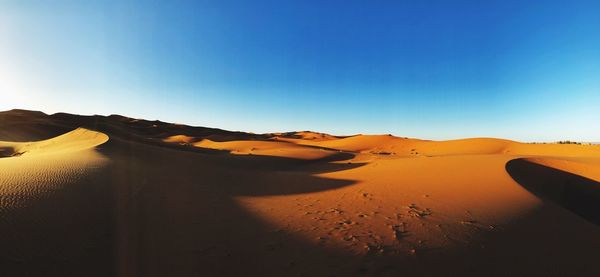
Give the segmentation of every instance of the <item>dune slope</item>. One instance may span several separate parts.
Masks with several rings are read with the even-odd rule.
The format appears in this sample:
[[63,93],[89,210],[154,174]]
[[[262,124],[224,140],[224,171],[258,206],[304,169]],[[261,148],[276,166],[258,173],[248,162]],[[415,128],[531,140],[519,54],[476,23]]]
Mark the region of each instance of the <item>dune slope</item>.
[[[65,260],[82,268],[95,264],[95,260],[111,251],[102,242],[109,225],[104,215],[107,204],[106,197],[108,193],[99,181],[104,179],[103,172],[109,161],[106,157],[96,151],[95,147],[107,141],[108,137],[104,134],[84,129],[78,129],[55,138],[36,142],[22,142],[18,143],[0,142],[0,148],[9,149],[12,154],[0,159],[0,249],[0,261],[5,275],[12,276],[23,276],[43,272],[51,275],[69,274],[74,269],[65,265]],[[97,268],[99,274],[111,274],[110,266],[103,268]]]
[[339,137],[306,131],[270,134],[251,134],[114,116],[49,115],[19,110],[0,113],[0,139],[14,142],[0,142],[0,248],[0,266],[11,276],[233,276],[246,275],[269,276],[303,275],[418,276],[502,276],[521,275],[565,276],[575,271],[585,276],[598,276],[597,250],[600,246],[600,228],[596,219],[597,183],[600,177],[600,147],[585,145],[527,144],[502,139],[482,138],[448,141],[436,141],[369,135]]

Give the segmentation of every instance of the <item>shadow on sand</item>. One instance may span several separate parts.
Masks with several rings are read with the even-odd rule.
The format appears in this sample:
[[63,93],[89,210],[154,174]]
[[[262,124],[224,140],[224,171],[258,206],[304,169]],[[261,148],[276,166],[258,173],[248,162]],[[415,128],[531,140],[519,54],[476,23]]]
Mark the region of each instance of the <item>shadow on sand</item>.
[[[355,181],[321,178],[315,174],[350,169],[363,165],[359,163],[349,164],[345,163],[337,164],[331,162],[351,158],[348,154],[340,153],[326,160],[308,161],[287,158],[263,156],[213,155],[191,152],[170,150],[159,147],[114,139],[99,151],[114,160],[109,179],[115,191],[115,214],[117,239],[115,245],[118,254],[117,271],[121,276],[233,276],[244,274],[259,276],[286,274],[296,266],[307,273],[314,272],[327,272],[332,264],[323,264],[328,255],[336,256],[297,239],[296,235],[285,232],[264,222],[238,204],[236,198],[240,196],[275,196],[324,191],[352,185]],[[339,256],[340,263],[346,259]]]
[[[572,273],[598,277],[597,252],[600,242],[599,229],[559,207],[546,205],[483,239],[473,238],[464,246],[408,256],[353,255],[342,250],[327,249],[302,238],[302,230],[290,230],[270,224],[240,204],[236,199],[246,196],[280,196],[331,190],[356,184],[354,180],[328,179],[316,174],[351,169],[364,165],[359,163],[336,163],[353,157],[351,153],[339,153],[322,160],[312,161],[260,156],[237,156],[223,152],[172,146],[144,138],[146,134],[160,136],[159,122],[143,122],[135,132],[127,128],[132,119],[122,118],[114,124],[101,117],[87,117],[82,125],[74,125],[80,119],[58,114],[47,123],[45,114],[35,120],[49,129],[71,130],[80,126],[105,132],[112,138],[97,150],[110,160],[110,164],[71,187],[49,193],[43,197],[28,198],[24,206],[10,211],[0,209],[0,275],[7,276],[333,276],[568,276]],[[567,183],[574,187],[565,199],[559,197],[558,202],[574,206],[576,211],[597,211],[590,198],[583,208],[572,200],[587,196],[585,184],[599,185],[579,176],[518,160],[507,164],[506,169],[519,183],[529,189],[546,184],[555,184],[547,195],[563,195]],[[30,139],[30,119],[24,117],[19,135],[24,140]]]
[[600,225],[600,183],[596,181],[571,173],[531,162],[524,159],[517,159],[509,161],[506,165],[506,170],[515,181],[531,192],[539,196],[543,199],[550,200],[580,216],[597,225]]
[[109,165],[96,171],[85,179],[44,195],[23,198],[21,207],[3,211],[0,215],[0,234],[8,233],[0,239],[0,244],[6,250],[0,256],[2,271],[10,276],[233,276],[245,273],[256,275],[278,275],[287,272],[291,266],[302,266],[305,272],[327,272],[332,265],[321,263],[331,253],[314,249],[291,234],[276,230],[239,206],[235,199],[239,196],[264,196],[287,195],[323,191],[352,185],[355,181],[323,178],[314,175],[359,167],[362,163],[333,163],[352,158],[353,154],[337,153],[324,159],[310,161],[268,156],[241,156],[217,152],[205,152],[201,149],[166,147],[113,136],[107,143],[98,147],[97,151],[111,160]]

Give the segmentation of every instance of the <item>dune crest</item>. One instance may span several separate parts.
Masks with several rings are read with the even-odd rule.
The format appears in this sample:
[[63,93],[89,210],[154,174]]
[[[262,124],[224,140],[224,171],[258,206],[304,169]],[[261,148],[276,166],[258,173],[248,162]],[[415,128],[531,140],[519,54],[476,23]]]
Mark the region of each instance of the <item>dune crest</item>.
[[[4,249],[0,254],[0,263],[6,276],[52,276],[69,275],[74,263],[82,267],[93,267],[94,260],[110,249],[110,244],[104,236],[109,219],[106,214],[110,209],[105,171],[109,162],[108,158],[96,150],[96,146],[104,143],[109,139],[106,134],[81,128],[50,139],[33,142],[0,142],[0,149],[4,149],[3,154],[4,158],[0,158],[0,248]],[[97,268],[98,274],[110,276],[110,265],[104,269]]]
[[197,140],[195,137],[184,135],[173,135],[163,139],[164,142],[171,143],[188,144],[193,142]]
[[585,275],[598,276],[600,268],[596,267],[600,236],[596,190],[600,179],[600,147],[589,145],[531,144],[495,138],[478,138],[442,141],[433,141],[382,135],[336,136],[307,131],[263,134],[235,132],[117,116],[81,116],[66,114],[49,115],[24,111],[0,112],[0,123],[8,123],[0,131],[3,140],[42,140],[34,142],[0,142],[0,209],[0,249],[0,264],[7,275],[64,276],[284,276],[288,275],[397,276],[490,276],[490,272],[505,276],[522,276],[527,274],[568,276],[572,268],[583,268]]
[[200,147],[221,150],[226,150],[233,154],[246,155],[255,155],[292,158],[304,160],[315,160],[325,158],[337,154],[338,151],[309,146],[287,142],[273,141],[244,141],[240,140],[221,142],[212,141],[207,139],[192,144],[196,147]]
[[105,134],[83,128],[78,128],[65,134],[47,140],[32,142],[10,142],[0,141],[0,149],[3,150],[1,155],[6,157],[13,156],[31,155],[58,154],[84,150],[92,148],[102,144],[108,141],[109,137]]
[[525,188],[539,196],[543,199],[551,201],[577,214],[595,224],[600,225],[600,164],[593,164],[577,162],[552,158],[523,158],[509,161],[506,165],[507,172],[520,184]]

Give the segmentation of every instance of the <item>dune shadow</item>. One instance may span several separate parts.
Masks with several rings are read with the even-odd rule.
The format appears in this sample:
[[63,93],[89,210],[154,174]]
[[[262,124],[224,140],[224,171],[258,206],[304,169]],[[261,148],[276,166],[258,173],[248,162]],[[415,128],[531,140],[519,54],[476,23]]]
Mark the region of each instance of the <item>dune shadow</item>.
[[596,181],[571,173],[531,162],[524,159],[515,159],[508,162],[505,167],[510,176],[518,183],[526,189],[544,199],[552,201],[595,224],[600,226],[600,183]]
[[[287,270],[285,266],[292,260],[327,269],[328,265],[322,263],[331,253],[317,249],[286,232],[273,232],[274,228],[240,205],[235,199],[239,196],[271,196],[307,193],[330,190],[352,185],[355,181],[317,177],[315,174],[351,169],[364,165],[360,163],[334,163],[354,156],[340,153],[324,159],[311,161],[280,157],[197,152],[193,149],[177,148],[114,137],[106,143],[97,147],[96,151],[110,159],[110,163],[76,184],[68,184],[63,188],[19,200],[24,205],[8,210],[0,209],[0,245],[7,249],[16,249],[0,255],[1,271],[12,276],[193,276],[200,275],[209,276],[236,275],[240,273],[240,265],[254,275],[278,275]],[[0,200],[6,200],[10,195],[0,195]],[[283,255],[278,249],[285,249]],[[276,267],[269,266],[275,261]]]
[[[593,239],[597,231],[584,228],[574,230],[572,225],[563,226],[563,222],[594,226],[557,207],[547,206],[500,231],[492,233],[484,241],[473,238],[461,250],[450,247],[425,253],[418,251],[416,255],[356,255],[342,249],[325,248],[313,239],[304,237],[306,229],[294,229],[293,217],[279,217],[275,223],[241,202],[240,198],[287,196],[329,191],[358,184],[356,180],[329,178],[321,175],[360,167],[366,164],[348,161],[355,155],[348,152],[337,152],[319,160],[305,160],[272,156],[236,155],[223,151],[198,148],[162,142],[161,138],[173,133],[181,133],[201,137],[215,130],[201,128],[185,130],[182,126],[154,121],[143,121],[122,117],[79,117],[57,113],[48,122],[68,131],[81,126],[109,134],[110,140],[96,148],[98,152],[110,159],[110,163],[91,178],[82,181],[80,186],[55,191],[45,197],[27,199],[28,205],[9,214],[0,210],[0,248],[21,247],[25,258],[0,256],[0,275],[13,276],[302,276],[521,276],[550,276],[583,268],[583,272],[594,272],[599,239]],[[522,161],[510,161],[505,168],[515,180],[528,189],[556,184],[548,195],[564,195],[568,185],[567,204],[582,205],[574,201],[590,196],[583,208],[574,208],[600,215],[593,199],[582,186],[598,187],[598,183],[582,177]],[[268,215],[304,213],[300,210],[278,211],[286,207],[263,207]],[[22,248],[23,240],[9,240],[16,233],[28,240],[26,248]],[[555,209],[564,212],[558,216],[572,221],[559,221]],[[25,137],[29,132],[28,126],[21,128]],[[248,139],[262,139],[249,135]],[[316,224],[305,228],[322,226]]]
[[[9,276],[288,276],[439,276],[450,275],[473,276],[504,276],[556,272],[555,268],[536,267],[546,262],[539,255],[552,252],[555,263],[561,263],[567,249],[570,256],[594,258],[592,248],[599,243],[593,241],[583,254],[575,253],[583,248],[571,243],[579,238],[569,229],[554,222],[555,214],[549,209],[515,223],[514,230],[488,238],[489,243],[482,249],[474,238],[473,244],[463,249],[445,249],[409,256],[354,255],[343,250],[328,249],[301,236],[302,230],[287,229],[285,219],[275,224],[266,220],[237,201],[240,196],[271,197],[326,191],[354,185],[356,180],[326,178],[318,174],[354,169],[365,164],[346,161],[355,156],[350,153],[340,152],[322,159],[311,161],[281,157],[199,152],[189,148],[177,148],[114,136],[108,142],[98,147],[97,151],[111,160],[110,164],[80,186],[58,191],[48,197],[29,199],[30,205],[10,215],[0,213],[0,232],[20,232],[22,236],[34,238],[26,250],[31,258],[19,260],[0,259],[0,272]],[[505,167],[518,183],[545,186],[536,179],[542,176],[550,180],[562,178],[563,182],[589,184],[562,172],[557,177],[554,169],[542,168],[525,161],[510,162]],[[536,231],[551,222],[558,231],[548,232],[543,240]],[[15,247],[21,241],[10,241],[0,235],[0,246]],[[69,259],[52,258],[53,253],[80,253]],[[43,224],[26,219],[41,215],[44,220]],[[547,242],[560,236],[567,237],[550,246]],[[522,250],[523,241],[536,246]],[[558,273],[570,270],[563,266]],[[582,264],[574,259],[573,266]],[[281,207],[267,207],[276,211]],[[580,199],[571,192],[571,198]]]
[[[96,168],[93,173],[68,177],[58,182],[30,179],[19,184],[23,189],[17,192],[3,191],[1,186],[10,185],[10,177],[7,183],[0,179],[0,250],[0,276],[115,276],[116,272],[113,260],[115,251],[113,242],[114,236],[112,218],[112,207],[111,192],[107,183],[105,168]],[[31,174],[45,174],[35,171]],[[10,159],[20,159],[18,156]]]
[[346,263],[348,257],[319,249],[289,233],[274,230],[281,227],[272,226],[239,204],[235,199],[240,196],[282,196],[331,190],[355,184],[354,180],[333,179],[320,177],[316,174],[352,169],[365,165],[361,163],[335,163],[355,156],[347,153],[338,153],[325,159],[309,161],[284,157],[224,154],[215,155],[193,151],[172,151],[171,147],[163,147],[115,138],[98,148],[101,153],[111,158],[112,164],[108,179],[114,191],[114,218],[116,234],[115,247],[117,250],[118,272],[123,276],[191,276],[201,274],[208,276],[235,276],[243,272],[256,276],[275,276],[288,272],[290,263],[307,266],[304,271],[330,272],[329,264],[322,262],[333,257],[340,265]]
[[15,153],[14,148],[12,147],[0,147],[0,158],[12,157]]

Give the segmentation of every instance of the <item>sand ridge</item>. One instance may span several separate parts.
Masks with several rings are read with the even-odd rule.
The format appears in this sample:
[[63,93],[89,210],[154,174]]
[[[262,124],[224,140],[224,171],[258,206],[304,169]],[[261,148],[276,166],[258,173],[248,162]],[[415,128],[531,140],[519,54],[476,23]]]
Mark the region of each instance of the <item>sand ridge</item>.
[[[39,274],[19,267],[34,269],[36,264],[55,264],[52,268],[43,267],[37,269],[51,276],[76,272],[69,268],[71,263],[77,263],[82,267],[94,265],[93,261],[107,251],[104,234],[108,225],[105,215],[107,204],[104,200],[108,192],[104,185],[104,171],[109,164],[109,158],[96,151],[96,147],[106,142],[109,138],[104,134],[82,128],[78,128],[63,135],[46,140],[31,142],[0,142],[0,147],[11,151],[0,160],[0,246],[3,250],[0,254],[0,260],[4,274],[8,276],[26,276]],[[99,275],[111,272],[104,269],[98,269]],[[85,247],[93,244],[93,249]]]
[[102,133],[89,130],[82,128],[77,128],[77,129],[57,137],[46,140],[33,142],[6,142],[0,141],[0,149],[9,149],[4,151],[11,156],[57,154],[86,150],[104,143],[109,139],[107,135]]
[[[48,115],[21,111],[0,113],[0,118],[8,118],[19,138],[46,137],[39,142],[0,142],[5,158],[0,158],[0,193],[2,202],[0,247],[15,250],[1,252],[0,263],[11,275],[53,275],[122,276],[237,276],[244,274],[267,276],[298,275],[437,276],[446,274],[472,276],[540,274],[559,277],[579,267],[585,276],[599,274],[595,258],[600,242],[600,228],[595,223],[594,203],[599,174],[600,147],[587,145],[529,144],[500,139],[482,138],[447,141],[430,141],[382,135],[362,135],[343,137],[311,132],[251,134],[114,116],[80,116],[65,114]],[[593,205],[576,205],[555,197],[558,190],[540,191],[535,188],[541,184],[576,188],[575,193]],[[33,121],[37,130],[50,130],[45,133],[29,131]],[[3,129],[0,138],[17,136]]]

